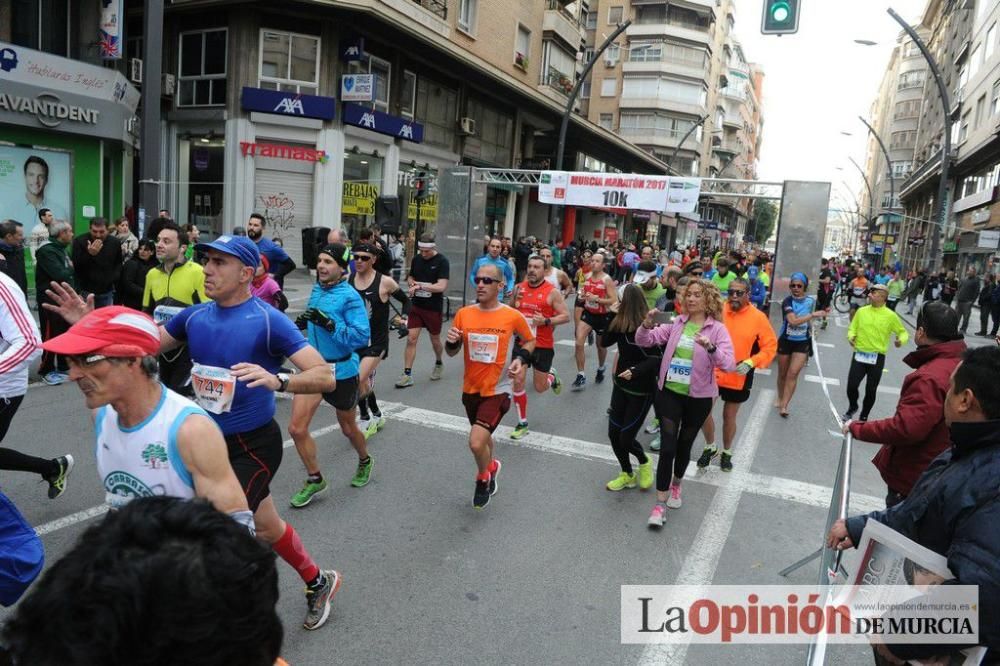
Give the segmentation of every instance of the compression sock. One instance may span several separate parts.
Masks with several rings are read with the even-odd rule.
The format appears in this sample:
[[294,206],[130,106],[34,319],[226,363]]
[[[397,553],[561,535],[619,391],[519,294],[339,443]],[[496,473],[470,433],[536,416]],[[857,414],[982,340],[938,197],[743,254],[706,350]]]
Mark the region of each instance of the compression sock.
[[373,415],[377,418],[380,418],[382,415],[377,403],[375,393],[370,391],[367,398],[368,407]]
[[359,417],[360,420],[370,420],[370,417],[366,398],[362,398],[358,403]]
[[321,484],[323,481],[323,477],[321,472],[318,472],[314,474],[308,474],[307,478],[307,482],[311,484]]
[[314,581],[320,575],[320,569],[306,550],[299,536],[291,524],[287,523],[284,533],[272,546],[273,550],[285,561],[296,570],[302,580],[307,583]]
[[527,395],[525,391],[513,392],[513,401],[517,409],[519,421],[521,423],[527,423]]
[[412,373],[412,368],[405,368],[404,370],[404,374],[408,376],[410,376]]

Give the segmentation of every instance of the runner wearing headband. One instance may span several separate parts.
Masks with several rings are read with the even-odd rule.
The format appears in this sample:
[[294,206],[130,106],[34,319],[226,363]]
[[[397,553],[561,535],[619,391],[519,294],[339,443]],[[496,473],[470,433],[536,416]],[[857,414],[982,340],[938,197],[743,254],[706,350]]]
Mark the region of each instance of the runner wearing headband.
[[413,300],[407,319],[407,340],[404,356],[404,370],[395,385],[397,389],[413,386],[412,369],[416,354],[416,347],[421,328],[427,330],[435,356],[435,363],[430,380],[441,380],[443,369],[442,358],[443,348],[441,340],[442,315],[444,292],[448,289],[450,266],[447,257],[437,252],[433,233],[424,233],[418,241],[418,255],[413,258],[407,278],[409,297]]

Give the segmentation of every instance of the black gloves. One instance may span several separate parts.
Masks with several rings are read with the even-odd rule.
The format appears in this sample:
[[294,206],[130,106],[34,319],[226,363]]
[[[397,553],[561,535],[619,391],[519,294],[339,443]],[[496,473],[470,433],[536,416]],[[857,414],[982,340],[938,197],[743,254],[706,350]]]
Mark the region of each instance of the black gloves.
[[322,312],[315,308],[310,308],[301,314],[295,321],[297,327],[302,330],[306,329],[309,322],[313,323],[331,333],[335,330],[335,322]]

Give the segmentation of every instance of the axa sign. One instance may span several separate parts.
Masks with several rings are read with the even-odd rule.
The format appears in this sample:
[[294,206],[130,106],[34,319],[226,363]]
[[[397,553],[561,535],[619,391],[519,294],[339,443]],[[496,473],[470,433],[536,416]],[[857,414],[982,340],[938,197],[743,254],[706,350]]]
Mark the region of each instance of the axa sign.
[[293,116],[331,120],[335,117],[336,100],[331,97],[318,96],[248,87],[243,87],[241,97],[241,105],[244,110],[288,116]]
[[422,143],[424,130],[423,125],[414,121],[384,113],[358,104],[344,103],[343,123],[399,138],[416,143]]

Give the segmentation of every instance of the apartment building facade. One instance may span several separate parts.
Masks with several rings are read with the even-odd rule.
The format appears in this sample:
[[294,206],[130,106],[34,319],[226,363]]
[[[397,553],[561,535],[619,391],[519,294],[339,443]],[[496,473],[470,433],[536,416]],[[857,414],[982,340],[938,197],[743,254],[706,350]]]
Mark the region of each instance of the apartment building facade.
[[[876,261],[891,265],[904,254],[906,246],[900,235],[902,215],[900,192],[913,167],[914,151],[923,98],[924,84],[929,77],[926,63],[915,43],[901,31],[867,120],[876,133],[877,137],[862,126],[858,130],[867,133],[867,146],[865,166],[865,178],[871,190],[871,199],[867,187],[862,190],[861,213],[871,218],[862,242],[867,254]],[[925,39],[928,33],[921,28],[918,32]],[[888,164],[879,139],[888,153]]]
[[[673,173],[689,176],[753,177],[760,140],[761,117],[760,98],[764,73],[746,60],[735,36],[735,13],[733,0],[594,0],[586,23],[588,47],[601,42],[616,24],[630,18],[632,22],[621,39],[610,47],[589,78],[587,116],[595,123],[618,134],[670,165]],[[661,218],[659,239],[688,243],[700,238],[723,244],[743,240],[730,235],[743,233],[750,211],[750,201],[705,197],[695,214]],[[657,230],[652,224],[645,230],[651,239]],[[641,222],[634,226],[634,233],[642,233]]]

